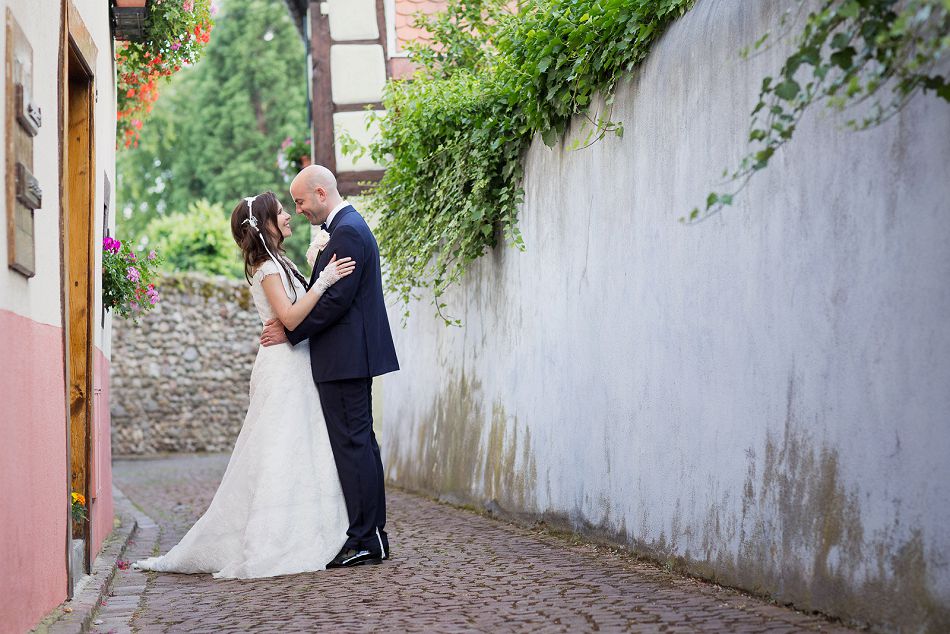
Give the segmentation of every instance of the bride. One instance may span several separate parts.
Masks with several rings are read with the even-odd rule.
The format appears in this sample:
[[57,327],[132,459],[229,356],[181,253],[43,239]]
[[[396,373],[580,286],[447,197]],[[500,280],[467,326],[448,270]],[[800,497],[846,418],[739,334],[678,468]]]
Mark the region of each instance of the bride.
[[[249,408],[223,478],[207,511],[168,554],[135,562],[136,569],[185,573],[212,573],[215,578],[262,578],[324,569],[344,545],[349,522],[319,397],[311,378],[309,346],[306,341],[296,346],[280,345],[260,348],[251,372]],[[275,317],[293,330],[306,316],[329,286],[353,272],[355,263],[349,258],[331,261],[310,290],[306,290],[304,278],[280,248],[283,240],[291,234],[290,218],[272,191],[239,202],[231,217],[232,233],[243,253],[251,293],[262,323]]]

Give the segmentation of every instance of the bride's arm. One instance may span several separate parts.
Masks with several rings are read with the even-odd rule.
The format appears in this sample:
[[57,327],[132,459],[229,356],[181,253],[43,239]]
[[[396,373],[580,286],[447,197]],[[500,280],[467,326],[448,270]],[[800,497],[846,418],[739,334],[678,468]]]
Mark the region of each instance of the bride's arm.
[[341,278],[350,275],[355,269],[355,262],[350,258],[336,260],[335,255],[321,274],[317,281],[309,291],[292,304],[287,296],[280,275],[267,275],[261,280],[261,284],[267,298],[278,320],[287,328],[292,330],[298,326],[314,307],[325,290],[331,285]]

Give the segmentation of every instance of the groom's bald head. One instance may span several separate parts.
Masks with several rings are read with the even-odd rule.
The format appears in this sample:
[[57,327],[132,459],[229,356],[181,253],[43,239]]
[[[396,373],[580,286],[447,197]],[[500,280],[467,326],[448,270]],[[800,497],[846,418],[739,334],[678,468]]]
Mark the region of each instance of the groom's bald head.
[[330,190],[336,191],[337,187],[336,179],[332,172],[324,166],[313,164],[302,169],[295,178],[290,188],[293,189],[295,183],[299,181],[305,185],[309,190],[321,186]]
[[330,170],[320,165],[310,165],[301,170],[291,183],[290,192],[295,202],[297,214],[304,214],[312,225],[318,225],[324,222],[332,210],[342,199],[338,191],[336,178]]

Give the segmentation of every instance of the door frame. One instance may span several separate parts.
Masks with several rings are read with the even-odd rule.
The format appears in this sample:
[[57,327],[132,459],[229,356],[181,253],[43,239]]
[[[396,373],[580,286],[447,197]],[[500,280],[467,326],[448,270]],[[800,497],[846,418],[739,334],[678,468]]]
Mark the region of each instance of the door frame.
[[[91,510],[91,497],[89,493],[89,471],[91,463],[91,426],[94,422],[93,415],[94,372],[95,256],[94,246],[95,224],[95,112],[96,92],[95,73],[98,51],[92,38],[72,0],[62,0],[59,57],[59,99],[58,126],[60,149],[59,181],[60,189],[60,264],[63,331],[66,420],[66,451],[67,521],[66,540],[67,598],[73,598],[72,530],[70,494],[73,489],[73,450],[82,451],[81,487],[87,501],[87,510]],[[69,155],[70,79],[78,73],[84,85],[87,124],[80,160],[85,163],[86,173],[79,181],[71,177]],[[83,324],[87,343],[80,359],[74,359],[70,349],[73,334],[70,298],[76,296],[70,292],[71,273],[75,273],[72,261],[78,257],[83,270],[82,275],[86,287],[78,300],[87,307]],[[84,429],[73,430],[72,395],[73,373],[70,365],[77,360],[84,369],[82,417],[85,422]],[[77,204],[70,194],[81,199],[77,202],[87,210],[88,215],[78,219],[88,225],[80,228],[88,238],[83,251],[70,250],[70,239],[77,215],[70,213],[72,204]],[[87,572],[91,565],[91,535],[90,522],[88,517],[83,528],[86,535],[83,567]]]

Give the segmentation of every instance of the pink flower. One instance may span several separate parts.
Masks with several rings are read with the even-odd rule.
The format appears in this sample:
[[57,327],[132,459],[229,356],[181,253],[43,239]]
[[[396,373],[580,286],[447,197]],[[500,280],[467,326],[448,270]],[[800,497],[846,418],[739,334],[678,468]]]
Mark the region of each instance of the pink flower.
[[127,268],[127,273],[126,278],[133,282],[136,283],[140,280],[140,274],[137,268],[131,266]]
[[292,139],[291,137],[287,137],[281,144],[281,149],[285,149],[290,145],[292,144]]
[[121,242],[112,238],[107,236],[103,240],[103,250],[109,252],[114,253],[118,253],[121,248]]
[[134,301],[130,301],[130,307],[134,312],[138,312],[140,309],[140,307],[138,303]]
[[131,251],[128,255],[128,260],[132,262],[133,262],[137,261],[137,257],[135,253]]
[[193,0],[185,0],[182,5],[182,9],[187,12],[191,12],[193,10],[194,2]]
[[155,289],[153,284],[149,284],[146,293],[148,300],[152,306],[156,305],[160,301],[160,297],[159,292]]
[[157,255],[155,251],[153,250],[149,252],[148,256],[148,260],[152,260],[156,259]]
[[179,41],[175,41],[171,46],[172,51],[176,51],[180,49],[182,45]]

